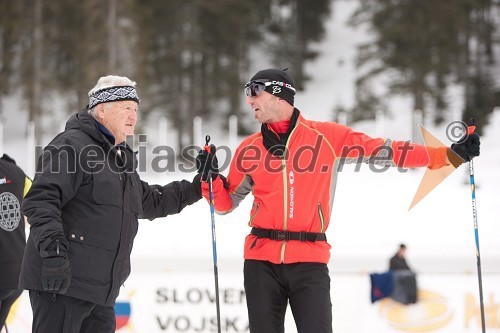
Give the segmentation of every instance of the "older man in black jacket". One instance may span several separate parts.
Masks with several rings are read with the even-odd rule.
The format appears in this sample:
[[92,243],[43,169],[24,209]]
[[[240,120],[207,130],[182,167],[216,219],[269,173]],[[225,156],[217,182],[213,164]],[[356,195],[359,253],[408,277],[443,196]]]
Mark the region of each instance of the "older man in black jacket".
[[107,76],[99,79],[97,84],[89,93],[89,104],[86,109],[72,116],[67,122],[65,131],[56,136],[46,148],[38,163],[36,176],[22,206],[22,210],[31,225],[31,229],[21,271],[20,287],[29,290],[33,314],[33,333],[102,332],[110,333],[115,331],[115,316],[113,307],[121,286],[130,274],[130,256],[138,225],[138,218],[152,219],[180,212],[186,206],[198,201],[202,196],[198,176],[192,181],[176,181],[164,186],[150,185],[141,180],[136,170],[136,155],[125,142],[126,136],[134,134],[139,100],[134,82],[125,77]]

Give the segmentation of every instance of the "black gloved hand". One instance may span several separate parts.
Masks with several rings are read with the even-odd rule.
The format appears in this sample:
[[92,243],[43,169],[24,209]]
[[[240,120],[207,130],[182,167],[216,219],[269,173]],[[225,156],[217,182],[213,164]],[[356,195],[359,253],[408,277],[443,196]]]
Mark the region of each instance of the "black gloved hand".
[[216,149],[215,145],[211,144],[210,147],[210,152],[204,149],[200,150],[196,158],[196,162],[197,172],[200,174],[203,181],[208,181],[208,174],[211,173],[212,180],[214,180],[219,176],[218,162],[217,158],[215,154],[216,153]]
[[71,272],[70,264],[65,254],[43,258],[41,276],[43,289],[46,291],[51,291],[62,294],[65,294],[69,286],[72,277]]
[[201,178],[201,176],[202,175],[198,174],[193,178],[192,183],[192,184],[197,194],[197,198],[200,199],[202,198]]
[[473,133],[471,134],[467,134],[462,137],[458,142],[451,145],[451,149],[457,154],[466,162],[470,161],[471,159],[480,155],[480,139],[479,134]]
[[[198,196],[198,200],[202,198],[202,191],[201,178],[201,174],[197,174],[193,179],[192,184]],[[229,189],[229,184],[227,180],[223,175],[219,174],[219,178],[221,179],[223,183],[223,187],[227,190]]]
[[221,179],[223,183],[223,187],[227,190],[229,189],[229,184],[226,178],[227,177],[222,176],[224,175],[219,175],[219,176]]

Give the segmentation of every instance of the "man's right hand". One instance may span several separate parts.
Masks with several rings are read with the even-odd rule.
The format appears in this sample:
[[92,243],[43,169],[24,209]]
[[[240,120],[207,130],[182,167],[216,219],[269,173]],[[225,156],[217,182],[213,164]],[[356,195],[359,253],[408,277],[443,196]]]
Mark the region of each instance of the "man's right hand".
[[200,174],[203,181],[207,181],[210,172],[212,180],[216,179],[219,173],[217,156],[215,156],[216,148],[213,144],[209,146],[210,150],[208,151],[204,149],[200,150],[196,158],[196,165],[198,173]]
[[69,261],[65,255],[60,255],[43,258],[42,267],[41,276],[43,289],[46,291],[52,291],[61,294],[65,294],[69,286],[72,277],[70,265]]

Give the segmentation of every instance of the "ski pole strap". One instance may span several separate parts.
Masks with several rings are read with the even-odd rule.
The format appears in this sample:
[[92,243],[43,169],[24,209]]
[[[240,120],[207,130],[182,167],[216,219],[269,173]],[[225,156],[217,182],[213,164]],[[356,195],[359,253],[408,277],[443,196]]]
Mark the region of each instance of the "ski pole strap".
[[326,241],[327,239],[325,233],[301,232],[295,232],[279,230],[271,229],[264,229],[252,227],[251,234],[260,238],[266,238],[274,240],[283,241],[296,240],[305,242],[306,241],[310,242],[321,241]]

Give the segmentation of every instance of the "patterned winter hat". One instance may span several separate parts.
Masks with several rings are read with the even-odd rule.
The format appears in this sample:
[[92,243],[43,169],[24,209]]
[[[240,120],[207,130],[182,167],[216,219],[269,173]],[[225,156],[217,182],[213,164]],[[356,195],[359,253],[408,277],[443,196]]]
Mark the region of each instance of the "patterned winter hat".
[[90,90],[88,94],[89,98],[89,102],[88,109],[91,109],[97,105],[102,103],[126,100],[132,100],[139,103],[139,99],[135,88],[136,82],[132,81],[126,77],[111,75],[100,77],[95,87]]

